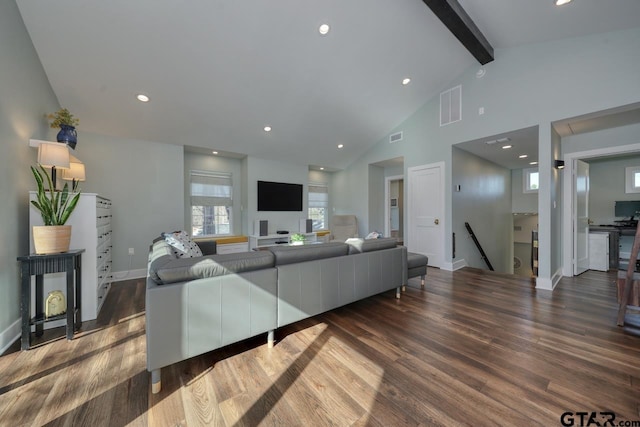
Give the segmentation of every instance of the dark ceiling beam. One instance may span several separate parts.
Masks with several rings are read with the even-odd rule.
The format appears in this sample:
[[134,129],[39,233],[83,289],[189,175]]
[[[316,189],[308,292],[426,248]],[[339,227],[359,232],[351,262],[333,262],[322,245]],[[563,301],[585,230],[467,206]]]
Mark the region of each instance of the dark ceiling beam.
[[443,23],[467,49],[482,65],[486,64],[494,60],[493,48],[469,16],[464,10],[457,0],[422,0]]

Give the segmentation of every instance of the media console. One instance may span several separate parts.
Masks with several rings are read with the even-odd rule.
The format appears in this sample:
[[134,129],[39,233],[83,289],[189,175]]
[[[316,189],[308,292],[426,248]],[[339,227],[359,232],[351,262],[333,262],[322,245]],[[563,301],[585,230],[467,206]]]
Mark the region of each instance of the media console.
[[[286,234],[273,234],[264,236],[254,235],[249,236],[249,249],[252,250],[261,247],[273,246],[281,244],[286,244],[290,243],[291,232]],[[305,235],[307,242],[313,242],[317,241],[317,236],[315,232],[309,233],[299,233]]]

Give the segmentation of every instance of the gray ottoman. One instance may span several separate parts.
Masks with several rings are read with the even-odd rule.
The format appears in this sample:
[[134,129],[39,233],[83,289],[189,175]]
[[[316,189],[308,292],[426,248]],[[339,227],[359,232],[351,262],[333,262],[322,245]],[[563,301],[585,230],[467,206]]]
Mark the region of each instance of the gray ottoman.
[[[424,288],[425,284],[425,277],[427,273],[427,269],[428,257],[421,254],[408,252],[407,255],[408,275],[406,276],[409,278],[420,276],[421,278],[421,287]],[[404,291],[406,286],[403,286],[403,291]]]

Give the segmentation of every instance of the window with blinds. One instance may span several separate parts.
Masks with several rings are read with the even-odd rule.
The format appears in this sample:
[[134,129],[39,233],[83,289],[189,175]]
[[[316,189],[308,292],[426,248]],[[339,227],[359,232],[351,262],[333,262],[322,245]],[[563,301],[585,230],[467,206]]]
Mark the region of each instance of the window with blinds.
[[190,189],[192,236],[207,236],[228,235],[232,234],[232,174],[226,173],[195,171],[190,171]]
[[329,198],[327,185],[322,183],[309,183],[308,188],[308,216],[313,222],[313,230],[317,230],[326,229],[328,225],[328,208]]

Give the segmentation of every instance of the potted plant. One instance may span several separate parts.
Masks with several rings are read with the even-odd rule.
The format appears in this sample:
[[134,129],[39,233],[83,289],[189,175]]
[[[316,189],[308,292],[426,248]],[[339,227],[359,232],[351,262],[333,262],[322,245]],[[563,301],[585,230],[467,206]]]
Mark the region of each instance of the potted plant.
[[49,114],[48,117],[51,121],[50,128],[60,128],[60,131],[57,135],[57,141],[66,143],[70,148],[75,149],[77,142],[77,133],[75,128],[79,123],[79,119],[75,118],[66,108],[62,108],[54,113]]
[[291,244],[294,245],[302,245],[306,239],[306,237],[302,234],[298,233],[294,233],[296,234],[291,235]]
[[[33,226],[34,247],[37,254],[47,254],[65,252],[69,249],[71,233],[71,225],[64,225],[78,203],[81,193],[75,189],[70,193],[68,183],[65,183],[62,191],[55,191],[52,180],[45,169],[39,164],[40,171],[31,165],[31,169],[37,184],[36,200],[32,200],[31,204],[40,212],[44,226]],[[45,188],[43,174],[46,179],[48,188]]]

